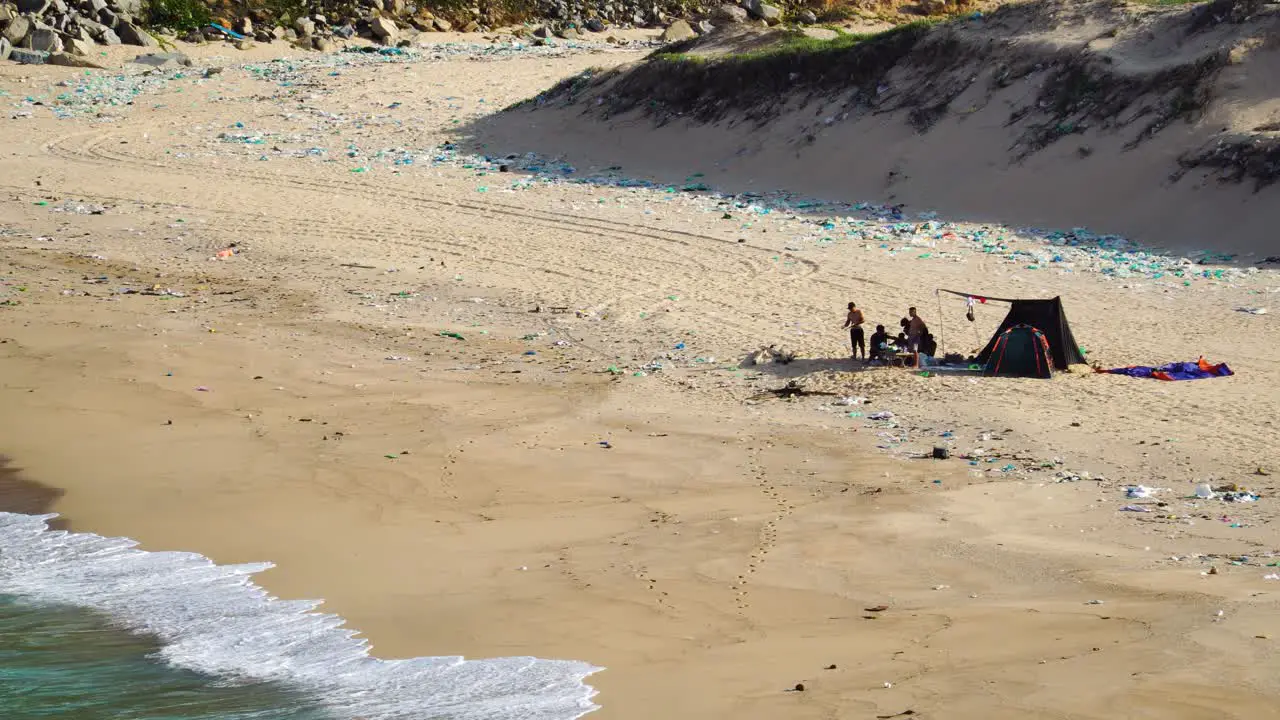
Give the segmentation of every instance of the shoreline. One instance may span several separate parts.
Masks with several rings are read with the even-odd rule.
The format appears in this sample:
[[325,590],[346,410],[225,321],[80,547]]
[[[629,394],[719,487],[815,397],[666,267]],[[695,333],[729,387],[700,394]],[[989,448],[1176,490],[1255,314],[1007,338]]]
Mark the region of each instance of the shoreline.
[[[332,148],[436,147],[461,111],[500,102],[598,57],[514,60],[502,78],[471,77],[449,61],[328,77],[324,99],[274,95],[281,87],[232,67],[217,82],[166,91],[116,124],[36,119],[1,166],[14,193],[1,209],[0,259],[0,317],[0,427],[25,471],[66,491],[52,505],[78,530],[137,539],[145,550],[195,552],[221,564],[273,562],[256,581],[281,599],[320,598],[387,659],[440,655],[576,658],[609,671],[590,676],[602,717],[816,718],[853,713],[1067,714],[1086,719],[1157,711],[1213,719],[1265,713],[1277,689],[1263,659],[1280,631],[1267,593],[1272,491],[1250,507],[1184,499],[1191,477],[1217,471],[1234,483],[1275,462],[1268,386],[1276,361],[1229,341],[1249,335],[1264,349],[1277,339],[1268,318],[1233,311],[1266,291],[1271,274],[1197,282],[1184,292],[1136,278],[1116,282],[1097,273],[1027,271],[1022,261],[949,247],[930,259],[864,242],[818,243],[812,224],[768,215],[726,221],[698,201],[621,188],[560,184],[503,194],[481,168],[432,167],[399,176],[352,175],[345,162],[291,167],[230,155],[216,136],[237,122],[282,135],[333,132]],[[845,336],[832,329],[849,294],[878,319],[920,297],[922,276],[946,288],[995,283],[1020,293],[1063,293],[1077,337],[1104,363],[1220,348],[1237,372],[1235,380],[1163,385],[1096,377],[990,383],[889,372],[848,373],[835,362]],[[941,442],[1029,458],[1013,471],[896,457]],[[757,369],[739,366],[741,354],[775,341],[796,345],[809,362]],[[838,395],[789,402],[748,400],[793,378]],[[1169,487],[1149,514],[1121,512],[1128,482]],[[52,212],[73,182],[79,199],[115,197],[102,213]],[[856,393],[898,416],[890,427],[833,401]],[[1111,480],[1055,483],[1051,458]],[[958,306],[928,319],[968,329]],[[216,93],[237,102],[182,103],[190,93]],[[356,119],[329,127],[323,113]]]

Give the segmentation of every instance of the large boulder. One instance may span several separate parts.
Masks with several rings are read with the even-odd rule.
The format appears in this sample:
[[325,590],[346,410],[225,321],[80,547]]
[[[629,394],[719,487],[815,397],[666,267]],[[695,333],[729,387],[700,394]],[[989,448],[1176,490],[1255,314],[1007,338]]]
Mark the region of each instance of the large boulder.
[[387,17],[379,16],[372,19],[370,25],[372,31],[376,37],[386,45],[394,45],[399,33],[399,29],[395,22]]
[[53,28],[37,24],[28,35],[23,44],[25,48],[47,53],[60,53],[64,48],[62,39]]
[[51,3],[50,0],[17,0],[17,8],[20,13],[25,13],[39,16],[45,13],[49,8]]
[[781,22],[783,15],[782,10],[775,6],[759,2],[757,12],[760,19],[771,25],[775,25]]
[[122,44],[121,38],[117,35],[115,31],[109,28],[105,28],[103,32],[99,35],[95,36],[98,43],[108,46],[114,46]]
[[148,33],[130,22],[120,21],[116,28],[116,33],[124,44],[146,47],[159,47],[158,42]]
[[696,37],[696,33],[687,21],[681,20],[675,20],[663,33],[660,39],[665,43],[672,43],[687,40]]
[[69,54],[83,57],[87,57],[94,52],[94,45],[90,42],[80,39],[70,39],[65,41],[65,51]]
[[748,11],[740,7],[732,5],[721,5],[712,12],[710,20],[713,24],[722,25],[744,23],[749,19]]
[[807,25],[812,25],[817,23],[818,19],[815,13],[811,10],[806,9],[799,13],[796,18],[799,23]]
[[102,35],[105,30],[110,29],[103,25],[89,18],[81,17],[75,21],[82,33],[87,34],[91,40],[95,40]]
[[12,46],[8,39],[0,35],[0,61],[8,60],[12,50]]
[[4,30],[3,35],[14,47],[20,45],[32,29],[32,23],[27,17],[19,16],[10,21],[8,27]]
[[105,69],[105,67],[90,60],[86,57],[79,56],[64,52],[51,54],[47,59],[48,64],[67,67],[99,69]]
[[299,17],[294,22],[294,29],[299,37],[306,38],[314,34],[315,30],[315,22],[306,17]]
[[442,18],[435,18],[432,23],[436,29],[441,32],[450,32],[452,29],[452,24],[448,21]]
[[45,64],[49,56],[48,53],[22,48],[15,48],[10,51],[10,59],[21,64]]

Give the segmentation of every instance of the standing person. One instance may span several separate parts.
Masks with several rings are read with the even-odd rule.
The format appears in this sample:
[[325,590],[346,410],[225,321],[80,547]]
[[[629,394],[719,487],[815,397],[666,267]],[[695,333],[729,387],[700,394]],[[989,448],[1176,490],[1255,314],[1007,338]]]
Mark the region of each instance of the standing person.
[[909,351],[914,353],[919,352],[921,340],[927,332],[927,327],[924,321],[917,313],[917,307],[910,307],[907,331],[908,347]]
[[867,359],[864,330],[862,326],[865,321],[862,311],[856,307],[855,302],[849,302],[847,318],[843,328],[850,330],[850,338],[852,349],[852,357],[857,360],[860,349],[864,363]]

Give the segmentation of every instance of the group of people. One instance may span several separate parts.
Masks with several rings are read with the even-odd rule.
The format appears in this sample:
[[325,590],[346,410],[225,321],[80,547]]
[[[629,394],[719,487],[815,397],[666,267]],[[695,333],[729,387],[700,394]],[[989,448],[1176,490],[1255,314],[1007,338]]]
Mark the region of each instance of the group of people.
[[889,355],[899,353],[933,356],[937,353],[937,344],[915,307],[909,307],[908,316],[899,320],[900,332],[895,336],[891,336],[887,333],[884,325],[877,325],[875,333],[871,334],[869,351],[864,329],[865,317],[861,309],[853,302],[848,302],[848,312],[844,328],[849,330],[853,359],[859,359],[859,353],[864,362],[887,362]]

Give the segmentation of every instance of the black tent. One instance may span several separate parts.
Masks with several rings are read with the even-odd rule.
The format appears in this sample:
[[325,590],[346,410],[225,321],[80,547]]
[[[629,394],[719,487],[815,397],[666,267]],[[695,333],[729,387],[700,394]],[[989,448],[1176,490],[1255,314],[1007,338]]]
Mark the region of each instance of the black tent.
[[1017,325],[1028,325],[1042,332],[1048,342],[1054,367],[1059,370],[1066,370],[1070,364],[1082,364],[1086,361],[1072,334],[1060,297],[1049,299],[1011,299],[991,298],[975,294],[944,290],[949,293],[982,301],[1010,302],[1011,309],[977,359],[977,364],[986,365],[997,342],[1005,331]]
[[1044,333],[1028,325],[1017,325],[999,334],[993,341],[993,347],[983,373],[988,376],[1051,378],[1052,370],[1049,345]]

